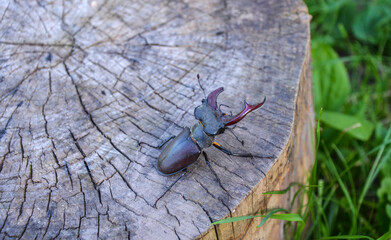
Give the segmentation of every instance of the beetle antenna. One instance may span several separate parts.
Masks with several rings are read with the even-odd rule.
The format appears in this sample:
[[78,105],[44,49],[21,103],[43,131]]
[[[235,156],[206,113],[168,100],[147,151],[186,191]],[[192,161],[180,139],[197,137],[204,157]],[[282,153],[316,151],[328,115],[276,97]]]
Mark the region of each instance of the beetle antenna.
[[220,111],[221,109],[220,110],[221,106],[228,107],[229,108],[231,107],[225,104],[220,104],[219,107]]
[[201,89],[202,89],[204,96],[204,97],[206,100],[206,96],[205,91],[201,84],[200,80],[200,76],[201,75],[197,74],[198,83],[199,83]]

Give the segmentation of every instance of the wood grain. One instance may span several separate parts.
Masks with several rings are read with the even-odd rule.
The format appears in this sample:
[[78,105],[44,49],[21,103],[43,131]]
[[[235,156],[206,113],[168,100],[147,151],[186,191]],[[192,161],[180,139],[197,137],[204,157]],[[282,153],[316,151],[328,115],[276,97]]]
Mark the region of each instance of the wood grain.
[[[268,1],[156,1],[44,1],[0,1],[0,237],[30,239],[193,239],[198,237],[204,239],[270,239],[271,233],[282,238],[281,223],[273,220],[262,228],[255,228],[256,220],[213,226],[209,223],[226,217],[251,214],[287,204],[290,199],[285,196],[262,196],[263,191],[285,188],[292,181],[304,181],[312,159],[311,132],[313,121],[310,73],[309,15],[303,2],[298,0]],[[153,207],[155,201],[178,176],[163,177],[155,171],[155,162],[161,151],[156,147],[165,139],[196,123],[192,112],[204,96],[196,77],[197,73],[202,77],[201,81],[207,93],[223,85],[225,89],[217,101],[230,106],[221,108],[228,113],[241,111],[244,98],[250,103],[260,102],[267,95],[267,101],[262,108],[250,114],[234,128],[234,133],[245,142],[243,147],[229,131],[215,139],[223,146],[233,151],[251,153],[272,158],[244,158],[230,157],[214,149],[206,149],[216,176],[209,168],[202,157],[188,169],[188,173]]]

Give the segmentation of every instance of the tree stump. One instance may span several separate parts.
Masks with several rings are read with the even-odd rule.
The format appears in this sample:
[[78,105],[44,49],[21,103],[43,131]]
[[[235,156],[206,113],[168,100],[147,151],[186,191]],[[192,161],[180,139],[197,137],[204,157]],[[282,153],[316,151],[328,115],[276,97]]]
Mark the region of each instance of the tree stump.
[[[16,238],[29,239],[195,239],[274,239],[283,238],[282,223],[272,219],[261,228],[256,228],[259,219],[212,226],[211,222],[224,218],[258,213],[277,207],[287,207],[292,199],[293,189],[287,195],[261,195],[265,191],[284,189],[293,181],[304,182],[313,157],[312,137],[313,119],[310,67],[310,50],[309,17],[306,6],[299,0],[265,1],[160,1],[156,0],[136,1],[1,1],[0,12],[1,17],[0,106],[0,237],[4,239]],[[217,142],[234,152],[249,152],[270,158],[241,158],[228,156],[212,148],[206,149],[215,175],[201,156],[197,162],[188,168],[188,173],[167,192],[154,207],[154,203],[176,179],[178,175],[166,177],[158,174],[154,166],[161,150],[156,147],[165,139],[196,123],[193,112],[204,96],[196,77],[199,73],[201,83],[207,93],[221,86],[226,88],[217,101],[230,106],[222,106],[223,111],[237,113],[243,106],[243,98],[250,103],[258,103],[267,95],[267,101],[262,108],[250,114],[233,129],[238,138],[244,141],[243,145],[228,131],[216,138]]]

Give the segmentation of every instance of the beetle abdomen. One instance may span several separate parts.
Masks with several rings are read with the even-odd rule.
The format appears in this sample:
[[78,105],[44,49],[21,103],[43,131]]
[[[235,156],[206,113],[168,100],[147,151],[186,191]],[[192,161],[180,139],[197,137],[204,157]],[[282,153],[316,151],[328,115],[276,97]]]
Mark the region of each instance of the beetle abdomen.
[[197,145],[190,137],[190,131],[188,127],[187,127],[182,130],[182,132],[172,140],[169,143],[163,150],[157,161],[157,168],[159,172],[164,175],[168,175],[173,174],[187,167],[193,163],[197,160],[201,152],[200,148]]

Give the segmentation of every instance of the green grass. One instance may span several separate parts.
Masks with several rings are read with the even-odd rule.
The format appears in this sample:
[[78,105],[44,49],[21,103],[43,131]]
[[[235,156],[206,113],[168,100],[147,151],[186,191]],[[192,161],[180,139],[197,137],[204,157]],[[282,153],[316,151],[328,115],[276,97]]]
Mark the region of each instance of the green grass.
[[[383,240],[391,238],[391,33],[391,0],[366,1],[362,0],[307,0],[306,3],[313,18],[311,23],[314,103],[317,117],[316,138],[313,142],[316,153],[315,161],[307,184],[292,183],[289,187],[298,186],[292,206],[297,202],[299,207],[296,213],[275,214],[279,211],[291,212],[285,209],[276,209],[265,215],[253,216],[244,216],[244,218],[263,217],[262,224],[269,218],[281,219],[287,221],[285,225],[286,231],[295,235],[286,236],[291,239],[376,239]],[[277,190],[263,194],[286,194],[289,189]],[[222,220],[228,222],[243,220],[240,217]]]
[[305,221],[287,225],[295,234],[294,239],[375,239],[380,238],[387,239],[391,237],[391,80],[391,1],[360,1],[346,0],[322,1],[308,0],[306,3],[313,18],[311,24],[315,113],[323,113],[318,118],[318,136],[316,159],[308,184],[319,186],[315,188],[306,188],[304,192],[308,200],[308,205],[302,205],[299,211]]

